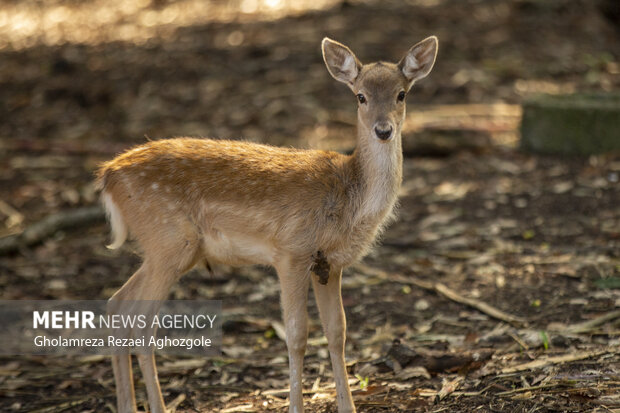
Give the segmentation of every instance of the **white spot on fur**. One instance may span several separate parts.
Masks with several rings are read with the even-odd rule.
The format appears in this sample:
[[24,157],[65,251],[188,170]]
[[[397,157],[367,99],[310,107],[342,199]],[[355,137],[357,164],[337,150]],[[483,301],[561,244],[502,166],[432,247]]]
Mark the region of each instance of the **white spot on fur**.
[[157,190],[159,188],[159,184],[155,182],[155,183],[152,184],[151,187],[153,190]]

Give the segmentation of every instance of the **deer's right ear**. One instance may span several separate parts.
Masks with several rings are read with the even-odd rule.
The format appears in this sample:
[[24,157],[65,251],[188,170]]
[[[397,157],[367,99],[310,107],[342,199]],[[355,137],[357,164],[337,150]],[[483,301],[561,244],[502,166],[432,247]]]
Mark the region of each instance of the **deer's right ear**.
[[337,80],[346,84],[351,88],[353,87],[353,83],[357,77],[362,67],[362,63],[358,60],[352,51],[346,46],[338,42],[332,40],[326,37],[322,42],[322,52],[325,63],[330,74]]

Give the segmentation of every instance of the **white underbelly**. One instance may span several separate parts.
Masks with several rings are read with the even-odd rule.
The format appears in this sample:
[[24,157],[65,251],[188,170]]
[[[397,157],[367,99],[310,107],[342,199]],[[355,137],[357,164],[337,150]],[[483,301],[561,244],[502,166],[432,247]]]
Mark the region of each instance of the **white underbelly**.
[[275,247],[271,244],[260,238],[246,234],[230,232],[225,233],[217,230],[214,230],[204,235],[204,252],[208,260],[222,264],[235,265],[249,265],[254,264],[273,265],[275,257]]

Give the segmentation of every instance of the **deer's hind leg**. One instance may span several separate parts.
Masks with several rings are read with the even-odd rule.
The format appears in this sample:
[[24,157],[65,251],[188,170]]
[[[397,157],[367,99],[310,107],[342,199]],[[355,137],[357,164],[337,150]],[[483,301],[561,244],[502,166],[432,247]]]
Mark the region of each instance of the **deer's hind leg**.
[[[133,275],[114,295],[108,303],[108,312],[112,314],[116,313],[127,314],[145,314],[148,320],[158,312],[162,301],[168,296],[171,286],[200,259],[200,242],[195,233],[174,233],[175,228],[167,228],[171,231],[160,233],[162,237],[157,237],[150,243],[142,243],[145,254],[145,259],[141,267]],[[113,355],[113,365],[117,390],[117,401],[119,413],[132,413],[136,411],[130,354]],[[151,412],[156,413],[165,413],[166,409],[159,384],[153,350],[152,347],[148,353],[136,354],[145,383]],[[135,328],[130,334],[137,337],[145,333]],[[153,304],[144,304],[145,300]]]

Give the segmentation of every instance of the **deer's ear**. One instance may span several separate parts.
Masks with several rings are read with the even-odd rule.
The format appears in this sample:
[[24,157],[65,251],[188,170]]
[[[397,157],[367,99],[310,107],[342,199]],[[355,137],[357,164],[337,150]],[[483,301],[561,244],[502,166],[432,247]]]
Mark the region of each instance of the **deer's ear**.
[[332,40],[328,38],[324,38],[322,42],[322,52],[325,63],[330,74],[337,80],[346,84],[350,87],[352,87],[355,80],[359,74],[363,64],[358,60],[352,51],[346,46],[338,42]]
[[427,76],[432,69],[436,58],[438,46],[438,40],[436,36],[431,36],[414,45],[401,60],[398,65],[399,68],[409,82],[410,88],[414,82]]

